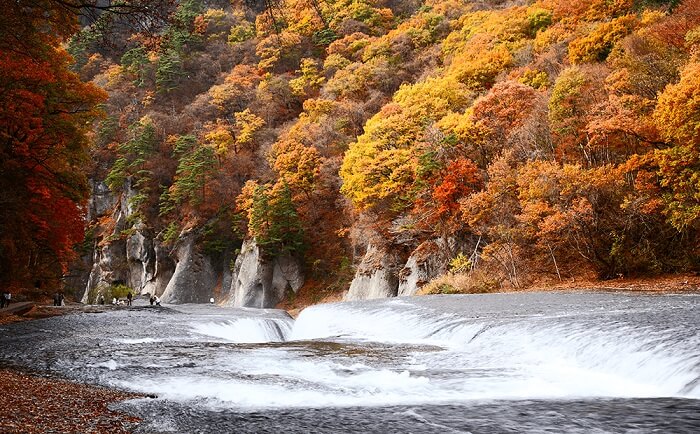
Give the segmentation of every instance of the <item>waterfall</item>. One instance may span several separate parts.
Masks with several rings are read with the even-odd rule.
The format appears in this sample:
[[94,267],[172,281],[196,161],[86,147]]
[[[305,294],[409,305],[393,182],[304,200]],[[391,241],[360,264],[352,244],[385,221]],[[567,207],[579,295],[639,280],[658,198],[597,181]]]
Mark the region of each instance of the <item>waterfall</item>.
[[[505,310],[501,312],[485,312],[478,306],[472,311],[453,308],[468,299],[453,298],[450,307],[416,298],[365,302],[341,303],[313,306],[302,311],[296,321],[287,318],[245,317],[223,321],[198,324],[193,328],[197,333],[239,343],[281,342],[314,348],[333,342],[379,349],[392,362],[386,366],[372,366],[363,358],[334,357],[330,362],[321,358],[312,363],[285,354],[278,356],[287,361],[279,365],[251,366],[252,371],[262,376],[292,376],[298,381],[314,383],[321,389],[343,387],[361,394],[378,383],[377,395],[381,397],[383,390],[401,403],[403,398],[417,399],[428,390],[433,400],[553,398],[604,397],[677,397],[700,398],[700,337],[694,327],[687,327],[647,308],[629,311],[612,306],[548,312],[541,309],[525,314]],[[407,387],[394,397],[396,383]],[[345,402],[349,398],[337,396],[333,402]],[[361,400],[350,398],[349,402],[359,405]]]
[[286,341],[292,329],[293,320],[285,318],[243,317],[229,320],[214,322],[209,322],[194,324],[192,330],[197,333],[222,339],[230,342],[239,343],[255,343],[278,342]]

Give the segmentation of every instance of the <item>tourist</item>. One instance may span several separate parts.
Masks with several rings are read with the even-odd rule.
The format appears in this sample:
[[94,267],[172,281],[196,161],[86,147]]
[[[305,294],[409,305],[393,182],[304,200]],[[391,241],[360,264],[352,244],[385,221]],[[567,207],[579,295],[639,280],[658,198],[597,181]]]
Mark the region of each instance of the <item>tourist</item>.
[[65,298],[63,292],[59,293],[58,306],[63,306],[65,305],[64,300]]
[[129,291],[127,295],[127,306],[131,306],[132,304],[132,293]]
[[158,296],[154,296],[154,301],[156,306],[161,306],[159,297]]
[[155,301],[155,297],[153,296],[151,296],[149,300],[151,306],[153,306]]
[[54,294],[53,301],[53,306],[60,306],[60,295],[58,292]]
[[7,293],[3,292],[0,297],[0,308],[4,308],[6,305],[6,294]]
[[4,294],[4,303],[5,301],[4,307],[9,307],[11,300],[11,293],[8,291],[7,290]]

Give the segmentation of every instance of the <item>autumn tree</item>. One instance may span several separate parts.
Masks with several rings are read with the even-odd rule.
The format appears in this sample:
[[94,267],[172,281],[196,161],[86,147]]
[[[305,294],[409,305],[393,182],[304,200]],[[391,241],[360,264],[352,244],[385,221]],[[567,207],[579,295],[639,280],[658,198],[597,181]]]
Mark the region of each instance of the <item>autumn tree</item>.
[[173,184],[169,190],[169,198],[177,205],[186,202],[193,206],[197,206],[206,200],[207,184],[216,169],[214,148],[203,145],[192,135],[180,136],[175,140],[173,154],[178,160],[178,165]]
[[682,70],[680,83],[668,86],[660,98],[654,115],[663,137],[672,145],[668,148],[659,150],[655,154],[659,169],[660,183],[664,189],[663,200],[665,204],[664,210],[669,220],[677,229],[696,228],[700,220],[700,62],[695,61],[690,63]]
[[84,83],[69,68],[72,61],[61,44],[78,26],[77,15],[57,2],[21,2],[6,3],[0,22],[0,200],[0,285],[26,284],[33,279],[56,285],[72,254],[72,246],[83,238],[83,205],[89,191],[84,169],[87,164],[88,129],[98,113],[94,107],[105,98],[104,93],[93,85]]
[[288,185],[283,180],[273,185],[248,181],[237,201],[239,209],[246,213],[248,232],[256,241],[266,255],[273,256],[283,253],[301,253],[304,249],[304,232]]

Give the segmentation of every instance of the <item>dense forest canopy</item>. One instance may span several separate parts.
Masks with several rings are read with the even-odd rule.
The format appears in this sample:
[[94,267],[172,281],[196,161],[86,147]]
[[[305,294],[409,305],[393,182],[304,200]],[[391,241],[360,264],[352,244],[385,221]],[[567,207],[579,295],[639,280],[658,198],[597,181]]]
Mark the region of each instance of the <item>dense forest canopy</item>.
[[[560,280],[587,271],[602,277],[700,270],[700,0],[648,0],[406,0],[184,0],[173,2],[82,2],[47,0],[40,2],[12,1],[0,20],[0,126],[0,277],[5,285],[45,280],[65,272],[73,247],[82,240],[88,181],[105,182],[116,195],[129,190],[133,224],[147,228],[166,245],[173,245],[183,233],[198,232],[203,248],[214,255],[253,236],[269,256],[287,252],[303,256],[314,286],[344,288],[355,242],[369,240],[405,254],[429,239],[478,238],[474,252],[463,252],[453,260],[453,272],[472,275],[471,284],[522,286],[541,275]],[[89,243],[109,243],[114,222],[106,218],[88,222]]]

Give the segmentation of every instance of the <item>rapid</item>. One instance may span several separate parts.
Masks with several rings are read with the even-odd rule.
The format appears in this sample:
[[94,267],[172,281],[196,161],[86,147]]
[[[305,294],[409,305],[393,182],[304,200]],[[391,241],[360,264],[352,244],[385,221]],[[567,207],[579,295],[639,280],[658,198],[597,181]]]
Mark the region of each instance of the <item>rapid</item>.
[[554,292],[413,297],[318,305],[307,308],[294,320],[282,311],[187,305],[153,308],[145,306],[93,314],[73,315],[1,326],[2,364],[37,370],[84,382],[140,392],[150,397],[119,404],[122,409],[145,419],[141,432],[396,432],[592,432],[654,431],[695,432],[700,429],[700,295],[650,295],[583,292],[565,293]]

